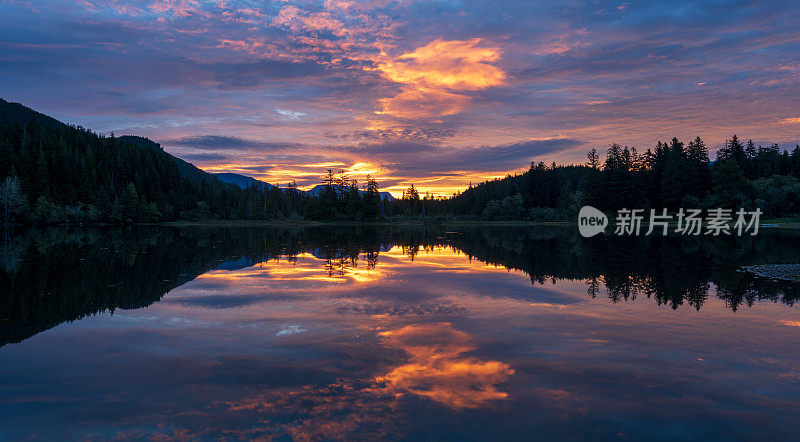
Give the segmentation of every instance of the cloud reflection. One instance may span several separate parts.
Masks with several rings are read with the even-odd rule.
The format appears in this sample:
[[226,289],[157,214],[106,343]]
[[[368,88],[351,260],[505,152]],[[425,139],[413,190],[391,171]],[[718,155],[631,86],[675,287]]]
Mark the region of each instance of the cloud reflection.
[[[285,434],[296,440],[309,440],[353,437],[366,431],[372,438],[381,438],[398,431],[394,417],[403,406],[402,402],[407,395],[426,399],[454,410],[463,410],[490,407],[493,402],[508,398],[508,394],[497,387],[515,373],[508,364],[492,360],[484,360],[464,354],[476,350],[471,335],[454,329],[451,323],[439,322],[406,325],[398,329],[379,332],[385,346],[407,352],[409,360],[372,379],[357,379],[341,380],[325,386],[304,385],[299,388],[277,389],[239,400],[227,402],[225,406],[233,413],[253,413],[261,417],[262,422],[276,425],[254,429],[254,434],[274,436]],[[288,412],[293,416],[288,422],[276,417]]]
[[409,361],[395,368],[388,373],[375,379],[386,391],[399,395],[409,393],[427,398],[441,404],[455,409],[484,407],[493,401],[508,398],[508,393],[498,390],[497,385],[507,380],[514,372],[507,363],[491,360],[485,361],[464,354],[476,349],[469,334],[453,329],[451,323],[434,323],[432,324],[412,324],[399,329],[381,332],[380,336],[384,337],[389,345],[403,349],[410,357]]

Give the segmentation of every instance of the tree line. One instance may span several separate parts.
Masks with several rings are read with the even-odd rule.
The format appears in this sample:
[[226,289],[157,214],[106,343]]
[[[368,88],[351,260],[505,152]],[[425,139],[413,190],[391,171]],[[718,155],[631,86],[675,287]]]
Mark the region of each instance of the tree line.
[[422,195],[412,183],[399,199],[389,201],[381,198],[378,181],[369,176],[362,185],[342,171],[328,170],[322,179],[322,192],[301,192],[293,182],[284,188],[253,185],[245,189],[223,182],[164,151],[160,145],[145,138],[129,136],[102,136],[82,127],[69,126],[23,106],[0,100],[0,214],[3,222],[31,224],[160,222],[182,220],[310,220],[335,221],[426,220],[529,220],[538,221],[573,219],[582,205],[591,205],[605,211],[629,208],[760,208],[767,217],[792,216],[800,214],[800,146],[790,152],[775,145],[764,147],[731,136],[711,161],[705,142],[698,136],[687,144],[676,138],[641,152],[634,147],[612,144],[603,160],[595,148],[590,150],[585,165],[561,165],[532,162],[527,172],[484,182],[445,198]]
[[0,215],[5,223],[39,224],[156,222],[182,220],[234,220],[301,219],[324,220],[377,220],[384,211],[376,180],[368,177],[363,189],[359,189],[357,181],[329,172],[323,192],[318,196],[299,191],[293,183],[284,188],[255,186],[245,189],[226,183],[163,151],[160,145],[144,138],[128,136],[102,136],[82,127],[69,126],[19,105],[0,100]]
[[717,152],[715,160],[711,161],[704,141],[699,136],[687,144],[675,138],[668,142],[658,142],[654,148],[640,152],[634,147],[612,144],[603,160],[594,148],[589,151],[584,165],[565,165],[531,163],[529,170],[524,173],[471,186],[462,193],[437,203],[437,212],[448,216],[495,220],[540,220],[573,219],[582,205],[591,205],[605,211],[614,211],[621,208],[666,209],[689,208],[743,208],[750,210],[759,207],[768,217],[794,216],[800,213],[800,145],[791,151],[781,150],[777,144],[756,147],[752,141],[744,143],[734,134]]
[[[267,261],[294,261],[299,254],[311,253],[320,260],[331,277],[347,275],[348,270],[362,265],[371,268],[382,265],[381,251],[399,246],[410,260],[423,251],[447,247],[488,264],[526,272],[533,285],[548,285],[560,280],[587,281],[587,296],[606,296],[615,303],[647,298],[675,309],[685,305],[699,311],[714,294],[734,311],[763,299],[793,305],[800,297],[796,284],[771,281],[738,271],[740,265],[767,262],[796,262],[800,237],[793,230],[774,229],[758,239],[746,238],[733,242],[721,237],[648,237],[612,236],[581,241],[573,227],[540,227],[472,226],[459,229],[458,234],[447,233],[448,227],[436,224],[369,225],[344,228],[337,226],[289,226],[264,228],[174,227],[152,227],[93,229],[25,229],[21,234],[0,236],[0,292],[9,295],[0,297],[0,346],[20,341],[63,322],[106,311],[141,308],[159,300],[165,293],[213,269],[234,270]],[[509,293],[535,302],[538,291]],[[78,261],[82,271],[74,271]]]

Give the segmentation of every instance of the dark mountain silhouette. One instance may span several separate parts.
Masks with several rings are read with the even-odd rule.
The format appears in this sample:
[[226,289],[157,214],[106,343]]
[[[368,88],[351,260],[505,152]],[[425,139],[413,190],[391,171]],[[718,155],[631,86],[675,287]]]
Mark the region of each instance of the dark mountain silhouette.
[[165,152],[157,143],[145,138],[133,136],[107,137],[78,126],[67,125],[17,103],[0,100],[0,181],[7,177],[17,182],[12,197],[13,207],[5,216],[19,222],[53,223],[76,222],[141,222],[177,219],[203,219],[229,217],[247,204],[247,196],[237,187],[222,182],[192,165]]
[[[233,184],[243,189],[250,188],[252,185],[265,190],[269,190],[277,187],[273,185],[248,176],[232,173],[213,173],[212,175],[222,182]],[[325,192],[326,185],[320,184],[307,191],[298,191],[316,197],[321,197]],[[334,185],[332,189],[341,197],[345,197],[350,190],[348,186]],[[388,192],[378,192],[382,200],[387,201],[392,201],[396,199]],[[367,194],[365,190],[358,190],[362,196]],[[286,188],[281,188],[281,190],[286,190]]]
[[375,185],[371,193],[357,192],[355,196],[335,193],[324,198],[291,188],[282,189],[239,174],[210,174],[181,159],[167,153],[156,141],[133,135],[105,136],[79,126],[65,124],[20,104],[0,100],[0,183],[10,182],[8,195],[3,196],[2,222],[34,224],[159,222],[177,220],[260,219],[317,219],[374,220],[383,216],[383,208]]
[[203,171],[192,164],[184,160],[163,151],[162,145],[147,138],[133,135],[125,135],[118,138],[122,141],[129,142],[143,148],[157,150],[155,151],[163,152],[173,160],[178,168],[179,173],[181,177],[190,179],[196,182],[202,182],[208,180],[214,181],[218,178],[213,174]]
[[106,137],[84,128],[66,125],[17,103],[0,101],[0,181],[14,180],[14,193],[4,198],[3,221],[20,223],[143,222],[186,220],[242,219],[253,220],[276,219],[299,220],[368,221],[395,219],[521,221],[573,220],[582,206],[589,205],[610,213],[622,208],[667,209],[674,213],[680,208],[760,209],[765,218],[800,215],[800,145],[789,152],[775,144],[765,148],[732,136],[719,151],[713,163],[703,140],[698,137],[685,144],[676,138],[643,152],[613,143],[603,161],[593,148],[585,165],[565,165],[532,163],[526,172],[480,183],[448,198],[422,196],[412,183],[399,201],[380,189],[372,177],[360,185],[345,173],[328,170],[321,184],[304,193],[291,187],[280,188],[237,173],[210,174],[164,151],[158,143],[139,136]]
[[[326,190],[326,184],[320,184],[307,191],[308,194],[318,197],[322,196]],[[337,185],[333,185],[332,188],[337,194],[341,196],[345,196],[349,192],[349,188],[347,186]],[[378,193],[383,201],[394,201],[395,197],[388,192],[384,191]],[[362,195],[366,195],[366,191],[362,190],[358,190]]]
[[26,107],[19,103],[13,102],[8,102],[0,97],[0,122],[9,123],[27,124],[31,120],[35,121],[38,125],[54,128],[66,128],[67,125],[51,117],[38,112]]
[[251,177],[233,173],[213,173],[212,175],[223,182],[235,185],[243,189],[246,189],[255,186],[261,189],[268,190],[274,187],[273,185],[256,179]]

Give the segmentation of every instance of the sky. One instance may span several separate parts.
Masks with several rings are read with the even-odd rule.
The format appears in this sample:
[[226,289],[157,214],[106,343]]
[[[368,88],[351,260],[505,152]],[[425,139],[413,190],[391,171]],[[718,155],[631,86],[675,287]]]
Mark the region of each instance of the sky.
[[294,180],[303,189],[320,183],[325,169],[344,170],[363,184],[367,173],[378,179],[380,186],[398,196],[411,182],[424,192],[444,196],[479,181],[525,171],[532,161],[582,164],[590,147],[603,152],[614,142],[645,149],[675,136],[686,141],[700,135],[713,150],[734,134],[760,144],[794,148],[800,137],[800,1],[474,1],[324,1],[80,0],[74,1],[0,0],[0,97],[97,132],[148,136],[173,154],[211,172],[234,172],[282,185]]

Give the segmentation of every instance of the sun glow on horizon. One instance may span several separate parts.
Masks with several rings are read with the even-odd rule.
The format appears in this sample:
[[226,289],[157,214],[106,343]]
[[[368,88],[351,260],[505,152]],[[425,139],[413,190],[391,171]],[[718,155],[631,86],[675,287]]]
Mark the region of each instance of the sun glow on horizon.
[[[714,11],[717,20],[700,24],[695,19],[710,13],[704,3],[679,1],[668,20],[640,5],[588,4],[586,14],[564,14],[545,3],[518,2],[476,5],[466,9],[456,3],[405,2],[295,1],[257,4],[235,1],[67,1],[57,8],[47,0],[1,3],[0,21],[8,31],[2,47],[9,60],[28,60],[6,65],[0,96],[98,132],[143,135],[163,144],[169,151],[207,171],[239,173],[281,186],[294,180],[303,191],[319,183],[326,169],[343,169],[363,183],[367,172],[377,178],[383,189],[398,197],[412,182],[424,193],[445,197],[477,182],[524,170],[530,161],[582,163],[590,147],[601,151],[613,142],[645,149],[674,136],[685,141],[701,135],[712,151],[733,135],[790,149],[799,142],[797,105],[800,76],[796,31],[787,8],[759,8],[764,18],[755,23],[745,21],[746,15]],[[532,140],[541,142],[526,149],[503,150]],[[747,25],[754,34],[731,39]]]

